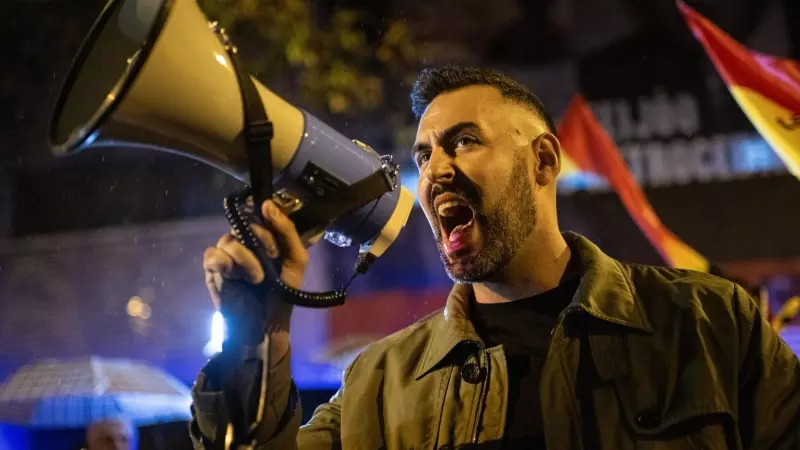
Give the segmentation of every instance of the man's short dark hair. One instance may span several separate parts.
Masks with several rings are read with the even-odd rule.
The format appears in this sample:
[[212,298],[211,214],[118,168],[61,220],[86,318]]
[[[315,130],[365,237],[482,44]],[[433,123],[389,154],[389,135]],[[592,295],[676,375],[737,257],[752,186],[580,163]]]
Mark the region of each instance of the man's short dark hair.
[[437,96],[447,92],[470,86],[481,85],[491,86],[499,90],[503,97],[528,108],[539,116],[546,125],[549,132],[556,134],[556,128],[552,119],[540,99],[522,84],[504,74],[489,69],[448,65],[440,68],[428,68],[421,70],[415,82],[411,93],[412,111],[419,120],[428,106]]

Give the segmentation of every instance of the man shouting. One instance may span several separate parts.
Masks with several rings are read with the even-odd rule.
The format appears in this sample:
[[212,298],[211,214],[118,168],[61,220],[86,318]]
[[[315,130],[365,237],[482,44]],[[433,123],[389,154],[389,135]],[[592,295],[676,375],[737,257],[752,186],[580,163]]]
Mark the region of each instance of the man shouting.
[[[259,448],[312,450],[489,448],[494,449],[800,449],[800,362],[759,313],[756,304],[741,287],[723,279],[696,272],[620,263],[582,236],[559,230],[556,211],[556,179],[561,169],[562,151],[553,123],[541,102],[522,85],[499,73],[475,68],[449,67],[422,71],[410,96],[419,124],[412,155],[420,171],[418,198],[429,222],[444,265],[455,285],[442,310],[368,347],[346,370],[340,391],[303,426],[289,367],[289,306],[274,303],[264,320],[272,341],[268,407],[257,433]],[[227,420],[215,373],[228,371],[246,383],[258,378],[259,362],[219,368],[214,359],[204,370],[194,388],[196,419],[192,429],[198,448],[219,445],[218,430]],[[257,258],[228,234],[206,252],[204,262],[209,288],[217,305],[225,300],[222,288],[233,277],[258,282],[265,276]],[[301,285],[309,254],[290,220],[268,201],[262,209],[268,225],[255,230],[269,250],[283,259],[282,280],[295,288]]]

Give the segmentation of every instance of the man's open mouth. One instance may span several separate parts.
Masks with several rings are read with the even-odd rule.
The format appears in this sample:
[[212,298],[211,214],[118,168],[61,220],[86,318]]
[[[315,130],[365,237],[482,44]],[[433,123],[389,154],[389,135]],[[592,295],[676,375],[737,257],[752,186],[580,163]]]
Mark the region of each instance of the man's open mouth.
[[456,237],[473,224],[475,215],[474,210],[463,200],[453,197],[447,196],[451,198],[443,199],[439,199],[435,202],[436,210],[442,229],[444,239],[448,240],[452,237]]

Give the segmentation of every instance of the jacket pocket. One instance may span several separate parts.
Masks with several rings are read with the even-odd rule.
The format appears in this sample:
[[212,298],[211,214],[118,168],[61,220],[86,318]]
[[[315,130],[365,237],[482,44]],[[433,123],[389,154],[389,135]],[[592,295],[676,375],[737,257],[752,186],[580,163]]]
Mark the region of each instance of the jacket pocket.
[[[710,384],[696,381],[675,386],[669,399],[664,398],[660,401],[652,401],[653,397],[645,393],[654,385],[650,384],[644,389],[634,383],[628,383],[621,380],[613,385],[620,408],[620,418],[623,423],[625,443],[622,447],[640,450],[736,450],[741,448],[736,432],[734,416],[728,407],[720,401],[721,392]],[[603,427],[602,416],[599,414],[600,423]]]

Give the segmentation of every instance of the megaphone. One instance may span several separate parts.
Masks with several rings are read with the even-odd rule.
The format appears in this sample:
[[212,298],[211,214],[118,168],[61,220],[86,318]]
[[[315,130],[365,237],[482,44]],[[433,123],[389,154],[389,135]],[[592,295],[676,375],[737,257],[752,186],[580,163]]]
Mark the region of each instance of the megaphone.
[[[410,192],[398,184],[398,167],[365,145],[349,139],[304,110],[290,104],[242,71],[235,50],[224,31],[207,19],[194,0],[111,0],[97,19],[73,63],[57,101],[49,132],[49,143],[56,154],[72,154],[89,148],[134,147],[177,153],[206,163],[252,185],[257,201],[262,187],[289,215],[302,235],[325,231],[325,238],[338,246],[360,245],[362,252],[373,259],[382,255],[406,223],[415,200]],[[266,152],[253,152],[266,144]]]

